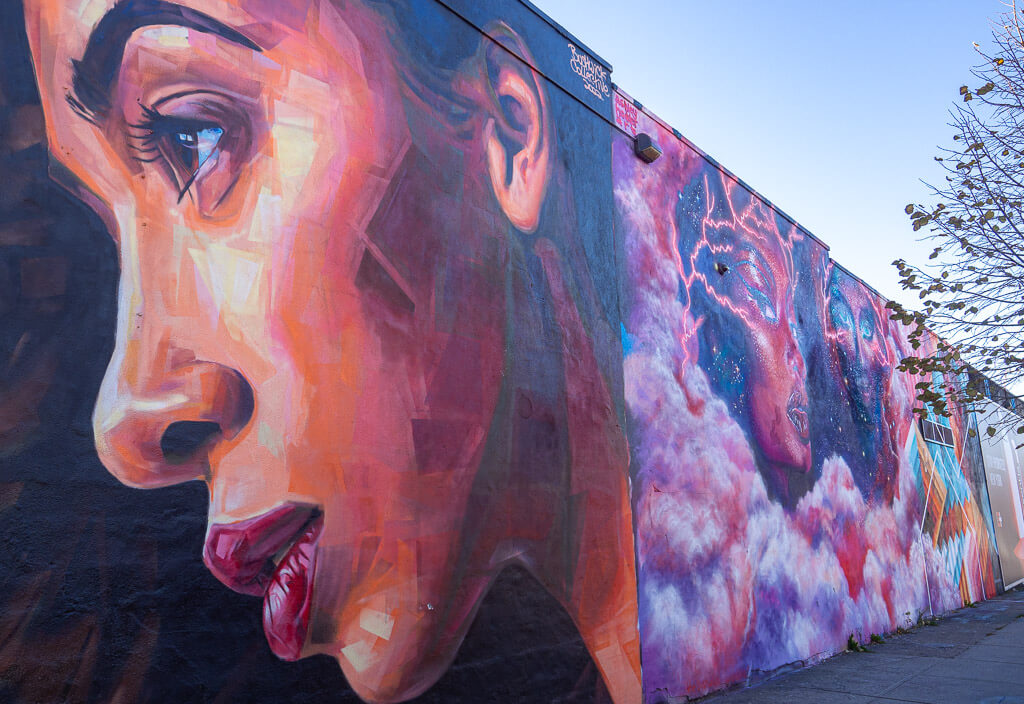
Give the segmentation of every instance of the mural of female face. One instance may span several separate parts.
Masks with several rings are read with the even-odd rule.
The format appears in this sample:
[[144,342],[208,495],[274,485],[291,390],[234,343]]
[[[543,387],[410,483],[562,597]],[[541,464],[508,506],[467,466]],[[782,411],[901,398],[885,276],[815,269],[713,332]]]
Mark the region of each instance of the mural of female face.
[[837,267],[833,267],[828,282],[826,308],[826,332],[841,379],[837,380],[844,392],[854,425],[855,441],[848,457],[856,481],[865,493],[884,496],[890,502],[894,494],[898,462],[895,422],[886,402],[891,390],[892,363],[887,336],[888,322],[874,295],[861,283]]
[[877,422],[880,415],[885,379],[891,371],[884,338],[883,321],[879,320],[873,298],[863,285],[837,268],[833,268],[828,287],[828,322],[847,392],[857,421],[866,425]]
[[713,385],[732,407],[735,415],[746,428],[769,492],[788,507],[807,489],[811,464],[805,362],[798,343],[794,300],[795,282],[790,240],[782,238],[773,214],[727,177],[719,187],[717,174],[705,180],[706,203],[699,224],[700,236],[691,258],[696,276],[697,299],[703,298],[700,288],[708,293],[704,305],[695,306],[694,316],[704,316],[700,364],[708,371]]
[[[509,401],[504,393],[509,232],[534,233],[549,189],[554,151],[545,90],[515,32],[499,26],[447,83],[450,95],[409,89],[415,72],[392,42],[386,3],[193,0],[184,5],[157,0],[31,0],[26,15],[52,152],[76,182],[72,187],[104,217],[118,245],[121,268],[116,346],[93,413],[97,448],[105,467],[127,484],[148,489],[200,478],[209,486],[210,504],[204,561],[218,578],[236,591],[263,597],[263,626],[273,652],[288,660],[323,652],[337,659],[354,690],[367,701],[400,701],[426,690],[449,665],[489,584],[503,566],[519,560],[567,607],[587,643],[618,701],[629,699],[640,686],[624,445],[612,434],[579,454],[600,470],[576,519],[600,504],[602,522],[589,521],[572,556],[561,553],[565,492],[531,490],[526,480],[480,489],[480,468],[502,468]],[[540,241],[529,254],[548,283],[563,344],[587,344],[555,247]],[[569,412],[588,413],[592,396],[602,392],[595,375],[565,383]],[[456,131],[434,116],[438,100],[463,117]],[[605,580],[598,596],[564,575]],[[528,526],[517,502],[530,500]],[[571,426],[568,442],[583,442]]]

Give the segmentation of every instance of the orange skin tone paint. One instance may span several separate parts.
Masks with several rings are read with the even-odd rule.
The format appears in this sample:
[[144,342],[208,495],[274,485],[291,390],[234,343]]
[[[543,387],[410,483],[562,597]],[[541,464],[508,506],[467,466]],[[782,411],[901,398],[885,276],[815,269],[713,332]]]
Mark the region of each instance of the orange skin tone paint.
[[[430,191],[409,165],[416,148],[403,105],[413,100],[379,15],[358,3],[189,0],[186,4],[253,40],[260,52],[208,31],[168,24],[141,26],[128,37],[105,115],[86,120],[68,102],[72,60],[81,59],[93,27],[115,3],[105,0],[28,0],[26,15],[51,152],[65,170],[65,184],[101,214],[117,243],[121,264],[116,345],[94,412],[97,449],[105,466],[125,484],[148,489],[199,479],[210,488],[209,523],[222,526],[257,517],[290,503],[315,506],[322,514],[309,628],[300,655],[325,653],[337,659],[353,689],[366,701],[402,701],[423,692],[447,669],[488,586],[506,564],[524,564],[568,609],[617,704],[641,701],[634,561],[624,438],[574,299],[563,281],[570,264],[542,237],[532,252],[543,264],[562,347],[570,478],[566,485],[578,506],[571,525],[563,519],[569,499],[523,479],[493,489],[482,508],[473,493],[493,428],[507,424],[500,401],[506,366],[505,293],[501,278],[508,260],[507,231],[533,232],[557,162],[543,80],[506,52],[481,52],[497,70],[463,72],[460,92],[477,107],[470,136],[437,130],[433,144],[456,143],[464,164],[463,202],[443,220],[471,222],[473,213],[490,212],[492,225],[460,231],[459,254],[411,207],[399,213],[383,208],[394,193]],[[216,424],[217,431],[184,455],[169,457],[161,442],[169,425],[181,422]],[[474,305],[442,307],[445,277],[484,267],[461,294]],[[180,157],[182,136],[215,145],[203,161]],[[520,119],[510,126],[487,94],[517,103]],[[525,55],[510,29],[497,39]],[[467,535],[468,515],[486,528]],[[409,251],[393,248],[396,231]],[[164,127],[153,132],[154,110]]]

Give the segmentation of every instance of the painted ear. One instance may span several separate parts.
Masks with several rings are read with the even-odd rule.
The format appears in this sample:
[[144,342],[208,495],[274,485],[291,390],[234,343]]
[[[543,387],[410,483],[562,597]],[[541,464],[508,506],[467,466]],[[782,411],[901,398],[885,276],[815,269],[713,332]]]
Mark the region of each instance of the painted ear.
[[531,233],[536,229],[547,188],[552,156],[549,110],[545,91],[539,75],[532,70],[529,53],[518,35],[505,25],[489,33],[491,38],[483,49],[484,75],[488,96],[488,114],[483,132],[489,174],[495,196],[504,213],[515,227],[526,233]]

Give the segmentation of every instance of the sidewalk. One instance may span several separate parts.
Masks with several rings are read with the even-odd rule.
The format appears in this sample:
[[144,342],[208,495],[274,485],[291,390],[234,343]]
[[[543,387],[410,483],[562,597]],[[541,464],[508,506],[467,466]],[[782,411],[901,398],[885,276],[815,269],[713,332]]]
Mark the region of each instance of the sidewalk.
[[939,621],[936,626],[917,626],[909,634],[889,636],[883,644],[867,644],[870,653],[845,652],[817,665],[781,675],[752,688],[711,696],[701,700],[701,704],[857,704],[903,702],[931,704],[1024,704],[1024,591],[1016,590],[969,608],[964,608]]

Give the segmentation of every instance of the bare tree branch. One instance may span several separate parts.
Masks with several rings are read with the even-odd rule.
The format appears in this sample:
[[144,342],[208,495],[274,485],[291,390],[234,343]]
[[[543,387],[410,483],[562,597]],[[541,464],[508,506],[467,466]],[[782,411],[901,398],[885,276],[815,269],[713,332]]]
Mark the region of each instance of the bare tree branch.
[[[933,204],[909,204],[906,209],[915,231],[923,231],[923,239],[935,244],[928,263],[919,265],[900,260],[895,261],[904,290],[917,292],[922,308],[912,311],[895,302],[888,303],[893,318],[911,326],[910,345],[918,351],[927,335],[939,336],[936,354],[905,357],[900,369],[920,374],[939,373],[961,381],[948,391],[954,403],[977,401],[989,389],[1016,385],[1024,376],[1024,11],[1012,0],[1006,13],[992,23],[992,51],[975,46],[981,62],[970,71],[977,85],[960,87],[961,102],[950,111],[954,146],[940,149],[936,158],[946,171],[945,186],[930,186]],[[919,400],[936,411],[947,410],[946,401],[929,383],[918,384]],[[979,372],[992,381],[986,385]],[[1008,400],[1005,389],[998,392]]]

